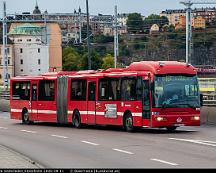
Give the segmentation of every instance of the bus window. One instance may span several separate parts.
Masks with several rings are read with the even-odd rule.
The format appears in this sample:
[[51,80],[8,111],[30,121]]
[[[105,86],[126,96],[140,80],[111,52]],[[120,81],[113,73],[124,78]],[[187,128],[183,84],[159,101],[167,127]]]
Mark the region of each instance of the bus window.
[[37,99],[37,86],[38,85],[34,84],[32,86],[32,101],[36,101]]
[[114,78],[103,78],[105,79],[100,79],[99,84],[99,100],[103,101],[104,100],[120,100],[120,79]]
[[71,100],[80,100],[85,101],[86,99],[86,80],[72,80],[71,83]]
[[124,78],[122,81],[121,90],[122,96],[121,94],[122,100],[128,101],[131,100],[137,100],[136,85],[136,83],[137,79],[135,78]]
[[13,82],[13,84],[12,89],[13,87],[12,94],[12,99],[15,100],[30,100],[30,82]]
[[55,96],[54,89],[55,91],[54,86],[54,81],[52,80],[43,80],[39,81],[39,95],[38,100],[43,101],[54,101],[55,99],[54,94]]
[[94,82],[89,82],[88,89],[88,100],[91,101],[95,101],[96,97],[96,83]]

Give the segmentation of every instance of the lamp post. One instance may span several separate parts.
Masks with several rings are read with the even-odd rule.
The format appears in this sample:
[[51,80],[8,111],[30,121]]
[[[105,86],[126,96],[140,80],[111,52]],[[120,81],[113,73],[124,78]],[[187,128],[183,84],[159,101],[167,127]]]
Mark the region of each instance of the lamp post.
[[86,0],[86,5],[87,19],[87,40],[88,54],[88,70],[91,70],[91,58],[90,47],[90,43],[89,28],[89,11],[88,0]]

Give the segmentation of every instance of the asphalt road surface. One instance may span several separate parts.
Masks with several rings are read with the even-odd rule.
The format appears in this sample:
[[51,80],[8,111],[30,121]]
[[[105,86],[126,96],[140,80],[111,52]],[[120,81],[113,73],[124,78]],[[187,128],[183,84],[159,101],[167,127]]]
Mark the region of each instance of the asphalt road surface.
[[9,113],[4,112],[0,112],[0,144],[8,147],[21,153],[47,168],[142,168],[140,169],[149,168],[216,168],[216,126],[186,127],[182,127],[173,132],[169,132],[164,129],[143,129],[133,133],[128,133],[117,127],[102,127],[88,126],[81,129],[76,129],[68,125],[60,126],[54,123],[36,123],[32,125],[24,125],[19,121],[9,119]]

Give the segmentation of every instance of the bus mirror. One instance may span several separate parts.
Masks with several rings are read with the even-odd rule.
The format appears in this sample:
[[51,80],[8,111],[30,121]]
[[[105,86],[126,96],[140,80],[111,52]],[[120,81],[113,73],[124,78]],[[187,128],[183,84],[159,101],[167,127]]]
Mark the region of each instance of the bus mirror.
[[203,106],[203,94],[200,94],[200,106]]

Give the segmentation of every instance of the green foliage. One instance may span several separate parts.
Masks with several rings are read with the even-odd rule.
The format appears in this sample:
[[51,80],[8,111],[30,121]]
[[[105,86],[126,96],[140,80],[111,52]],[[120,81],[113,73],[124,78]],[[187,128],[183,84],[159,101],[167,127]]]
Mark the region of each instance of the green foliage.
[[111,54],[107,54],[104,58],[103,56],[103,60],[102,69],[114,68],[114,58]]
[[[102,65],[102,59],[101,59],[99,54],[94,50],[91,52],[91,69],[94,70],[100,69]],[[82,61],[81,64],[82,70],[87,70],[88,68],[88,54],[86,53],[84,53],[82,57]]]
[[129,34],[130,33],[142,33],[143,31],[143,20],[141,14],[137,13],[132,13],[128,15],[127,24]]
[[62,64],[63,62],[63,70],[66,71],[76,71],[81,69],[81,63],[82,59],[80,55],[79,55],[75,49],[68,47],[66,48],[64,48],[63,51]]
[[113,42],[114,41],[114,37],[112,36],[111,36],[98,35],[94,37],[93,40],[94,43],[106,43]]

